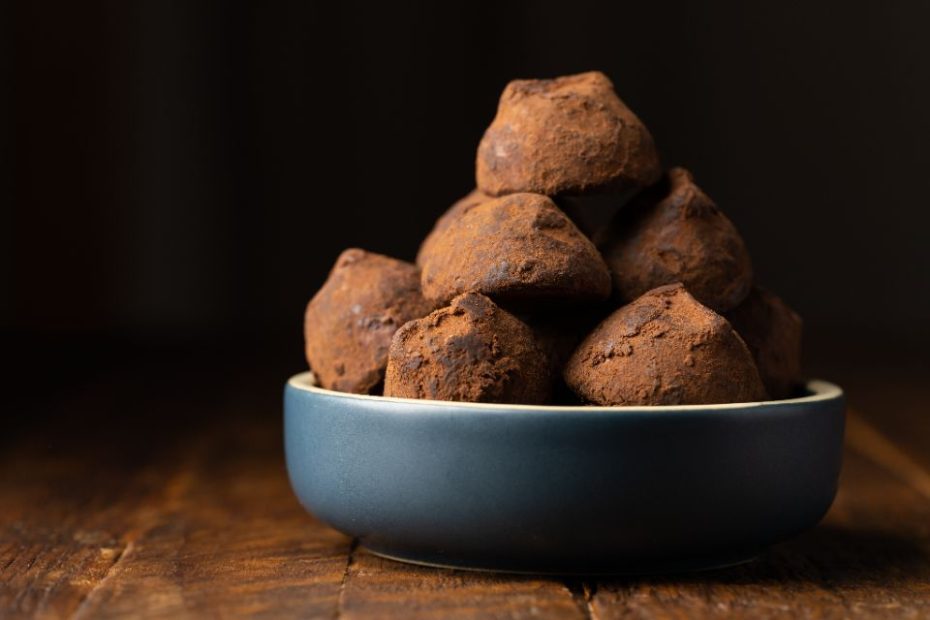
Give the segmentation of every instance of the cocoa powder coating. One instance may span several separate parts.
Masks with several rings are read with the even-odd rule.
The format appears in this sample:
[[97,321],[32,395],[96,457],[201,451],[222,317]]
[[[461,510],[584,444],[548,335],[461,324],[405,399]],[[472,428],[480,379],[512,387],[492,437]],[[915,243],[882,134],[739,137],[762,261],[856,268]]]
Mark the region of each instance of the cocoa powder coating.
[[751,287],[753,274],[749,254],[743,241],[733,224],[695,183],[691,174],[683,168],[672,168],[659,184],[644,192],[619,211],[606,230],[595,239],[611,271],[614,287],[625,301],[629,301],[656,287],[676,282],[682,282],[691,294],[703,304],[719,312],[724,312],[733,308],[745,298]]
[[[341,391],[438,400],[531,404],[672,405],[741,402],[790,397],[800,382],[801,319],[775,295],[754,287],[750,256],[736,228],[682,167],[663,174],[653,139],[646,127],[618,97],[610,80],[598,71],[546,80],[515,80],[502,92],[496,116],[481,140],[476,157],[476,189],[447,209],[420,245],[415,265],[356,249],[342,253],[323,287],[308,304],[305,317],[306,356],[322,387]],[[579,228],[599,231],[593,243]]]
[[421,256],[423,294],[429,299],[442,303],[461,293],[474,291],[486,294],[499,303],[521,303],[541,301],[576,301],[605,299],[610,293],[610,277],[605,263],[593,245],[549,198],[536,194],[521,193],[495,199],[472,206],[456,217],[428,244]]
[[646,127],[618,97],[611,82],[602,72],[594,72],[543,80],[517,80],[509,83],[502,94],[496,116],[481,140],[477,153],[476,168],[477,187],[484,193],[496,196],[519,192],[532,192],[548,195],[571,194],[645,186],[655,182],[661,173],[657,151],[652,137]]
[[306,309],[304,326],[306,359],[322,387],[339,391],[367,394],[377,391],[383,380],[391,340],[396,330],[408,321],[425,316],[435,307],[424,299],[419,290],[419,271],[413,264],[358,249],[348,249],[340,255],[323,286],[310,301]]
[[448,307],[439,309],[424,318],[407,323],[395,334],[390,349],[384,392],[386,396],[471,402],[544,404],[550,395],[551,375],[545,353],[536,341],[531,329],[515,317],[498,307],[486,295],[467,293],[453,299]]
[[433,228],[421,244],[417,254],[416,261],[416,265],[422,265],[423,256],[429,253],[431,246],[442,231],[449,227],[455,219],[475,206],[494,198],[484,194],[479,190],[476,189],[457,201],[443,213],[435,223]]
[[565,382],[582,400],[599,405],[670,405],[724,403],[765,400],[766,393],[750,351],[726,319],[696,301],[680,283],[652,290],[612,314],[588,335],[569,360],[564,371]]
[[748,297],[738,306],[725,315],[746,343],[755,360],[764,384],[772,398],[780,399],[791,397],[801,382],[801,353],[802,319],[788,305],[777,296],[759,287],[754,287]]

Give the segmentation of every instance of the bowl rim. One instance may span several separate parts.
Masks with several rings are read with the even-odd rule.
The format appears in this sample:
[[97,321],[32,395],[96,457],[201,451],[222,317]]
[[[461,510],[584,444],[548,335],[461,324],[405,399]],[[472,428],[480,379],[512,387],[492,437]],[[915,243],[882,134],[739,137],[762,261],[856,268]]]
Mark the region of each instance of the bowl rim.
[[810,394],[790,399],[713,404],[634,406],[564,405],[536,405],[497,403],[480,403],[394,397],[341,392],[318,387],[313,372],[308,370],[292,376],[287,381],[288,388],[321,396],[350,401],[358,401],[362,404],[387,403],[444,408],[449,411],[464,410],[487,411],[516,411],[541,413],[570,412],[576,414],[586,412],[596,413],[687,412],[727,412],[760,409],[770,410],[775,407],[812,404],[842,399],[845,393],[839,386],[824,380],[812,379],[805,382],[804,386]]

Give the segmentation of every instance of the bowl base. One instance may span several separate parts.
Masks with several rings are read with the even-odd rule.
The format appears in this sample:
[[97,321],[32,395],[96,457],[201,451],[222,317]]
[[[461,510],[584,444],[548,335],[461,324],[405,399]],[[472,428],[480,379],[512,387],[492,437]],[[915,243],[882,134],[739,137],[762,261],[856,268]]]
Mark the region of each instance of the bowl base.
[[601,576],[640,576],[697,572],[724,569],[752,562],[758,557],[759,552],[661,561],[639,562],[591,568],[571,567],[565,569],[551,568],[516,568],[504,562],[500,564],[488,563],[472,563],[466,560],[459,562],[452,558],[437,559],[375,548],[362,544],[361,546],[369,552],[379,557],[396,562],[440,569],[522,575]]

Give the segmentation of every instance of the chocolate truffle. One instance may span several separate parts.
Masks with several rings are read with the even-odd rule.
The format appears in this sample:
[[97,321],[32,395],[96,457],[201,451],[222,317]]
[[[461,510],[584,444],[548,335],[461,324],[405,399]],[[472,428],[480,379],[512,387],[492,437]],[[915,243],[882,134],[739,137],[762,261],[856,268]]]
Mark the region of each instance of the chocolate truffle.
[[607,302],[573,307],[557,307],[531,313],[518,313],[516,316],[533,330],[537,340],[546,352],[555,371],[560,375],[562,368],[585,336],[608,315],[615,309],[614,305]]
[[473,207],[477,205],[492,199],[476,189],[454,203],[436,222],[432,230],[422,242],[417,255],[416,260],[416,265],[422,265],[422,259],[424,255],[429,253],[431,245],[440,232],[448,228],[456,218]]
[[731,222],[694,182],[691,174],[683,168],[672,168],[658,185],[644,192],[631,203],[619,211],[607,229],[597,237],[597,242],[611,271],[615,289],[625,301],[629,301],[656,287],[681,281],[698,301],[721,313],[732,309],[746,297],[752,284],[752,269],[749,254],[742,239]]
[[767,395],[748,347],[724,318],[696,301],[680,283],[656,288],[616,311],[601,323],[581,344],[566,365],[564,377],[569,387],[585,401],[599,405],[672,405],[722,403],[764,400]]
[[396,330],[408,321],[425,316],[435,307],[426,301],[420,293],[418,270],[414,265],[388,257],[358,249],[348,249],[341,254],[323,286],[309,302],[305,316],[305,349],[307,359],[321,387],[345,392],[370,393],[377,391],[383,380],[391,340]]
[[746,343],[756,362],[761,377],[770,396],[777,399],[790,397],[801,381],[801,347],[802,319],[777,296],[759,287],[754,287],[748,297],[738,306],[725,315]]
[[618,97],[610,80],[600,71],[543,80],[517,80],[509,83],[502,94],[496,116],[482,138],[478,149],[476,167],[477,186],[484,193],[495,196],[519,192],[533,192],[547,195],[568,194],[646,186],[656,181],[661,173],[657,152],[652,137],[644,125]]
[[611,304],[606,302],[570,308],[554,308],[548,311],[526,314],[517,314],[518,318],[532,329],[537,341],[547,356],[552,374],[552,391],[551,404],[564,405],[582,405],[577,396],[566,386],[562,376],[562,369],[583,338],[615,307]]
[[497,302],[521,304],[540,301],[579,301],[604,299],[610,294],[610,278],[606,265],[594,246],[554,204],[549,198],[536,194],[520,193],[492,200],[473,206],[457,217],[430,242],[421,256],[423,294],[429,299],[442,303],[461,293],[474,291],[488,295]]
[[481,294],[467,293],[454,298],[448,307],[442,308],[421,319],[409,322],[396,332],[391,345],[385,381],[385,396],[476,402],[543,404],[549,397],[551,378],[546,357],[529,327]]

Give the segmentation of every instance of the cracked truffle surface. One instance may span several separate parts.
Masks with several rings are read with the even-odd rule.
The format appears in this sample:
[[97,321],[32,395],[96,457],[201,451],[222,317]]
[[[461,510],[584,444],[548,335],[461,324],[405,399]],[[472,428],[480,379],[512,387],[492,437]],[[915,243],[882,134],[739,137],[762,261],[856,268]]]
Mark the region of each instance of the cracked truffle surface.
[[367,394],[377,390],[383,381],[391,339],[397,329],[407,322],[427,314],[435,307],[424,299],[420,291],[418,269],[410,263],[358,249],[348,249],[340,255],[322,288],[316,293],[307,306],[304,324],[306,358],[320,385],[325,388],[339,391]]
[[429,299],[442,303],[463,292],[480,292],[500,303],[515,303],[545,300],[588,301],[605,299],[610,293],[610,277],[605,263],[591,242],[548,197],[536,194],[520,193],[484,202],[468,209],[437,234],[421,257],[423,294]]
[[417,253],[416,262],[417,265],[422,265],[423,257],[431,252],[431,246],[440,233],[450,226],[455,219],[475,206],[493,199],[493,197],[489,197],[476,189],[457,201],[439,217],[431,231],[423,241]]
[[799,315],[777,296],[759,287],[754,287],[748,297],[738,306],[725,316],[746,343],[756,362],[761,377],[771,397],[778,399],[790,397],[801,382],[801,355],[802,321]]
[[486,295],[467,293],[453,299],[448,307],[442,308],[421,319],[409,322],[395,334],[391,346],[385,381],[385,396],[471,402],[544,404],[550,395],[551,376],[546,355],[537,342],[531,329],[515,317],[497,306]]
[[672,405],[726,403],[765,400],[766,392],[748,348],[726,319],[697,302],[680,284],[659,287],[614,312],[587,336],[569,360],[564,371],[565,382],[582,400],[599,405]]
[[695,183],[691,174],[683,168],[672,168],[659,184],[644,192],[619,211],[606,230],[598,236],[597,243],[611,271],[614,287],[625,300],[629,301],[656,287],[681,281],[698,301],[721,313],[732,309],[746,297],[752,284],[752,266],[746,246],[733,224]]
[[645,126],[616,94],[612,83],[603,73],[596,71],[544,80],[514,80],[507,85],[501,96],[496,116],[482,138],[477,152],[476,167],[477,186],[484,193],[496,196],[519,192],[533,192],[547,195],[572,194],[646,186],[655,182],[661,173],[657,151],[652,137]]

